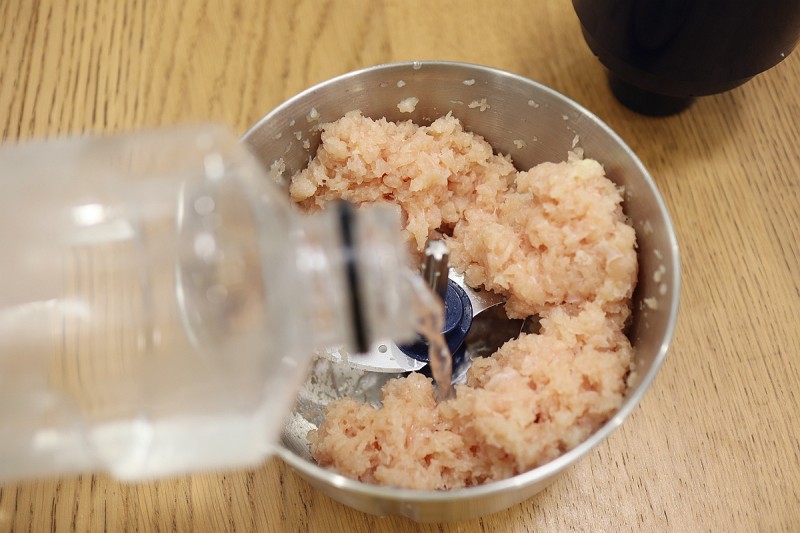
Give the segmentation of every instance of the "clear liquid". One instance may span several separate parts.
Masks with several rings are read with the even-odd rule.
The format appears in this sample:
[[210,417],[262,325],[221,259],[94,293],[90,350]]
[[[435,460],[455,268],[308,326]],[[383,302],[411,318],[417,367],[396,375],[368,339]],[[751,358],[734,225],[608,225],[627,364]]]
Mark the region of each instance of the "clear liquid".
[[443,304],[438,296],[434,294],[419,276],[411,276],[411,282],[415,298],[414,305],[416,313],[419,318],[418,331],[427,341],[429,348],[429,363],[436,386],[436,402],[451,399],[454,395],[454,389],[451,384],[452,376],[452,355],[442,332],[444,325],[444,313]]
[[429,345],[429,363],[436,385],[436,400],[437,402],[449,399],[454,397],[454,390],[451,384],[452,376],[452,355],[441,331],[441,328],[435,329],[423,329],[422,327],[420,332],[425,338]]

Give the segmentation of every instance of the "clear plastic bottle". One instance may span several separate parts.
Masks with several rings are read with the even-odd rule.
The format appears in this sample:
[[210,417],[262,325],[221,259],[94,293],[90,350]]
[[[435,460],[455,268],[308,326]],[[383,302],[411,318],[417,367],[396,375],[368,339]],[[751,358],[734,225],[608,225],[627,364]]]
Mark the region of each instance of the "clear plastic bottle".
[[375,208],[353,212],[344,207],[307,216],[296,214],[284,193],[224,127],[203,126],[100,139],[78,139],[0,147],[0,241],[3,257],[0,273],[0,480],[83,471],[107,471],[121,479],[136,479],[257,463],[268,454],[316,347],[341,344],[356,349],[378,338],[409,340],[414,336],[413,298],[395,212]]

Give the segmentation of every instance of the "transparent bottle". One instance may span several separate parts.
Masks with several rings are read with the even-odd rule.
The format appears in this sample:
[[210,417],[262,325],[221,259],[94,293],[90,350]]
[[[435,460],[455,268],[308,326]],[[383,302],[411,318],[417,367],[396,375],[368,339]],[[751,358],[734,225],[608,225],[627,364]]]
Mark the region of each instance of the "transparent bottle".
[[296,214],[283,191],[224,127],[197,126],[117,137],[40,142],[0,148],[0,242],[3,260],[0,269],[0,480],[99,470],[127,480],[254,464],[267,456],[317,346],[343,345],[357,351],[378,338],[412,340],[416,321],[396,212],[376,208],[353,212],[344,205],[309,216]]

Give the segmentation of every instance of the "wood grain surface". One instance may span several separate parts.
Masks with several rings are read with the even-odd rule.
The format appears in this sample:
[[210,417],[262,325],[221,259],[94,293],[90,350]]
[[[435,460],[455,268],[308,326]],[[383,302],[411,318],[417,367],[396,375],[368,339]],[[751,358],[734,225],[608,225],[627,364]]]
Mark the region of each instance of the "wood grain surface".
[[273,459],[257,469],[129,485],[98,474],[0,485],[0,531],[439,531],[444,532],[561,530],[800,531],[800,126],[800,52],[733,92],[703,99],[682,115],[658,119],[638,116],[617,104],[604,81],[603,70],[584,43],[571,4],[567,0],[465,1],[383,0],[160,0],[0,0],[0,139],[8,141],[87,132],[111,132],[194,121],[219,120],[242,132],[277,104],[310,85],[353,69],[396,60],[445,59],[486,64],[533,78],[568,95],[599,115],[631,145],[654,176],[675,219],[682,256],[684,279],[680,319],[671,353],[657,380],[631,418],[605,442],[541,494],[506,511],[463,523],[421,526],[401,517],[378,518],[354,511],[315,491],[283,464]]

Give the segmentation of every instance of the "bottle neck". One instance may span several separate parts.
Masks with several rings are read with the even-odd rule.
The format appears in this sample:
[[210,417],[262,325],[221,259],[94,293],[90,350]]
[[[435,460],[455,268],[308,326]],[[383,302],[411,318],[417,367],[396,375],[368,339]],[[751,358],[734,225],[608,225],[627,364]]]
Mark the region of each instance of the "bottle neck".
[[414,338],[417,319],[414,313],[413,290],[408,280],[408,260],[401,236],[398,211],[387,206],[373,206],[357,209],[344,202],[333,205],[327,210],[302,218],[297,231],[292,235],[295,245],[298,279],[306,296],[304,309],[308,331],[315,348],[341,346],[352,353],[365,353],[376,340],[387,338],[402,342]]

